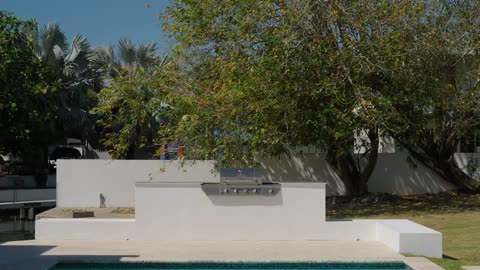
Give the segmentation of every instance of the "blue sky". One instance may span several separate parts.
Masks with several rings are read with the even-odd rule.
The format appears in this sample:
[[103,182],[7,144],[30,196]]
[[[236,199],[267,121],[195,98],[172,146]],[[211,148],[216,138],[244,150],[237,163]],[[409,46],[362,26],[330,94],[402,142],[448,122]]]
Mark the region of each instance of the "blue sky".
[[[116,44],[119,39],[126,36],[136,43],[155,41],[158,45],[159,51],[162,52],[169,46],[161,29],[161,22],[158,18],[158,14],[163,11],[170,1],[166,0],[79,0],[75,1],[69,0],[0,0],[0,9],[12,11],[16,16],[20,16],[23,19],[32,18],[36,18],[40,25],[52,22],[60,23],[62,30],[67,34],[69,41],[77,33],[86,36],[93,46],[108,43]],[[145,7],[148,3],[149,8]]]

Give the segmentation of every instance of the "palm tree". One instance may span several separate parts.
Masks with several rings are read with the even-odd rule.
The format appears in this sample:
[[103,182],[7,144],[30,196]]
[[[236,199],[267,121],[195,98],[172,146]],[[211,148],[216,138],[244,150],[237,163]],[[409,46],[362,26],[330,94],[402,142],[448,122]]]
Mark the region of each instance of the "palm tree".
[[35,54],[49,69],[53,77],[59,80],[61,86],[56,95],[55,112],[55,123],[57,139],[65,139],[69,137],[73,137],[85,140],[90,137],[94,131],[94,121],[93,116],[89,112],[90,108],[95,105],[95,97],[94,93],[95,89],[99,89],[100,75],[92,61],[93,52],[87,39],[80,35],[76,35],[69,45],[66,36],[58,24],[47,24],[40,29],[32,33],[37,42],[35,45]]
[[[113,91],[116,89],[123,89],[122,86],[127,85],[138,87],[141,82],[152,80],[153,71],[163,67],[169,62],[166,56],[162,57],[158,56],[156,43],[152,42],[145,44],[136,45],[130,40],[124,37],[118,41],[118,48],[116,52],[112,45],[108,45],[100,46],[95,49],[94,61],[100,68],[104,76],[103,82],[106,87],[106,89],[100,93],[99,104],[100,108],[108,108],[108,110],[101,109],[95,111],[103,111],[102,117],[105,117],[104,122],[109,126],[112,121],[108,118],[113,116],[117,120],[125,120],[124,125],[120,124],[116,128],[125,126],[129,126],[129,119],[123,119],[118,114],[119,104],[131,98],[136,98],[136,102],[143,104],[149,104],[151,100],[155,98],[156,89],[152,89],[148,87],[136,89],[135,95],[127,96],[124,95],[125,91]],[[144,112],[150,113],[149,120],[149,125],[142,124],[142,119],[137,119],[133,129],[131,130],[128,151],[122,155],[128,159],[135,159],[135,153],[138,148],[140,139],[144,134],[149,134],[149,144],[153,144],[152,140],[157,132],[158,128],[159,119],[156,119],[158,113],[145,108]],[[115,134],[113,131],[108,133]]]
[[166,65],[168,61],[167,56],[160,57],[157,52],[157,47],[156,43],[152,42],[145,44],[135,45],[129,38],[123,38],[118,41],[118,50],[116,53],[112,45],[105,45],[96,47],[94,54],[94,62],[102,68],[108,84],[108,81],[126,73],[130,77],[135,76],[140,69],[146,71]]

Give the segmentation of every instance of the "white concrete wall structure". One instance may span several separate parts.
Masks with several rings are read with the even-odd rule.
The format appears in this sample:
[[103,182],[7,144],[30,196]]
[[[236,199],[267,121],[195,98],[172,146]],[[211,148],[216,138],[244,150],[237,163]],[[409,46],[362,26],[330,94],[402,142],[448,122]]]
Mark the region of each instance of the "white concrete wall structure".
[[186,162],[182,165],[177,161],[145,160],[57,160],[57,207],[99,207],[100,203],[100,192],[106,199],[104,204],[108,207],[134,207],[134,192],[135,182],[140,181],[183,181],[206,182],[219,182],[219,174],[214,171],[214,161],[208,161]]
[[[134,203],[134,183],[138,181],[159,181],[163,182],[176,181],[211,182],[218,182],[220,177],[214,169],[214,161],[197,162],[193,164],[186,163],[183,167],[176,161],[142,160],[59,160],[57,173],[58,177],[58,207],[97,207],[100,203],[100,192],[106,197],[106,205],[114,207],[132,207]],[[379,153],[377,164],[368,184],[370,192],[380,192],[398,195],[409,195],[429,193],[434,193],[457,189],[454,185],[446,181],[405,152],[396,153]],[[325,154],[304,154],[290,157],[282,156],[277,159],[261,160],[260,165],[266,180],[277,182],[323,182],[327,184],[327,195],[344,195],[346,191],[342,181],[325,159]],[[472,160],[480,159],[480,154],[456,153],[455,160],[465,172],[468,163]],[[480,179],[480,166],[473,175]]]
[[219,195],[206,195],[201,188],[199,183],[144,183],[137,183],[135,198],[136,202],[135,218],[139,229],[135,238],[143,240],[289,240],[314,239],[319,232],[319,228],[325,221],[325,183],[292,183],[282,184],[281,191],[273,196],[254,196],[235,195],[231,196]]
[[197,182],[175,182],[171,183],[153,182],[141,182],[136,184],[135,219],[97,219],[93,218],[77,219],[53,219],[49,218],[37,220],[35,237],[39,240],[132,240],[192,241],[201,240],[213,241],[252,240],[288,240],[379,241],[397,251],[433,257],[442,257],[442,234],[407,220],[373,220],[325,221],[325,183],[283,183],[280,193],[272,196],[220,195],[207,195],[201,188],[201,184]]
[[442,234],[429,228],[407,220],[376,220],[377,230],[377,240],[382,242],[391,248],[401,253],[420,254],[429,257],[442,258]]
[[[368,182],[369,192],[377,192],[388,193],[398,195],[408,195],[430,193],[434,193],[456,189],[455,186],[447,182],[428,168],[419,162],[414,160],[405,152],[397,153],[379,153],[378,160],[374,171]],[[325,154],[306,154],[289,157],[283,156],[277,159],[262,160],[261,165],[266,179],[277,182],[323,182],[327,183],[327,195],[344,195],[346,191],[343,183],[340,178],[330,166],[325,159]]]
[[446,181],[430,169],[418,161],[413,159],[407,152],[399,152],[397,153],[380,153],[377,162],[375,169],[368,182],[368,187],[370,192],[383,192],[398,195],[409,195],[429,193],[435,193],[457,189],[454,185]]
[[84,219],[62,218],[46,218],[35,221],[35,239],[40,240],[125,240],[132,239],[135,231],[135,219]]

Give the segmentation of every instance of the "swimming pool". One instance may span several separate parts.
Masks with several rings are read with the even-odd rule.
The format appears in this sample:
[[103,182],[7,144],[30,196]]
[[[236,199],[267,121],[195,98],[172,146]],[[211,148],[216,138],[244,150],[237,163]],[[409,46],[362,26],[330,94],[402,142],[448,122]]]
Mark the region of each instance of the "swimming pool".
[[361,262],[357,263],[323,262],[293,262],[289,263],[285,262],[242,262],[235,263],[213,262],[201,262],[169,263],[166,262],[162,263],[60,263],[54,266],[51,270],[111,270],[117,269],[134,270],[144,269],[151,270],[246,270],[275,270],[279,269],[286,270],[320,270],[324,269],[335,270],[411,270],[411,268],[401,262],[383,262],[379,263]]

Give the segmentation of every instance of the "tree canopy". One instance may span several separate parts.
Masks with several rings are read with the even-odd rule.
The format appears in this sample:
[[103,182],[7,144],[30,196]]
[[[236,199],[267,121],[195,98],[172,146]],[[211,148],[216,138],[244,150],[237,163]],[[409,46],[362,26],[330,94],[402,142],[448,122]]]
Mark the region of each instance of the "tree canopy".
[[[407,129],[414,130],[416,125],[426,127],[424,120],[432,119],[427,112],[423,117],[405,117],[416,115],[415,111],[428,112],[441,89],[447,89],[450,82],[444,79],[445,71],[439,63],[449,55],[465,58],[465,45],[476,47],[474,39],[478,24],[478,6],[475,2],[437,1],[255,1],[229,2],[176,0],[164,15],[166,29],[175,43],[174,54],[184,79],[180,87],[186,94],[182,97],[193,104],[175,129],[164,131],[175,140],[190,144],[189,153],[195,157],[211,158],[226,162],[241,160],[250,165],[255,157],[289,153],[292,148],[303,145],[319,146],[326,150],[328,161],[342,178],[351,194],[363,195],[366,191],[366,184],[375,166],[379,134],[386,133],[406,142]],[[368,136],[362,141],[363,154],[354,150],[353,138],[364,130]],[[452,108],[440,112],[441,118],[452,114]],[[460,110],[461,104],[448,103]],[[445,64],[452,70],[454,61]],[[475,121],[465,121],[471,127]],[[478,93],[476,85],[471,91]],[[425,133],[414,136],[420,139]],[[476,53],[466,53],[474,58]]]

